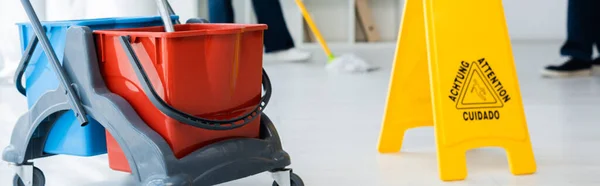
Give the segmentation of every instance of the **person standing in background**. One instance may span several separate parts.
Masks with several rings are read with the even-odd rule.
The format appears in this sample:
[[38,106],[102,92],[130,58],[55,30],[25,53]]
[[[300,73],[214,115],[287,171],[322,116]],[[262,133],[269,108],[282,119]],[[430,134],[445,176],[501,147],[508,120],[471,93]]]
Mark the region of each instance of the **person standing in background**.
[[565,42],[560,51],[561,55],[569,58],[567,61],[560,65],[551,65],[542,70],[542,75],[545,77],[563,77],[586,76],[592,76],[594,68],[600,69],[600,58],[592,59],[594,45],[600,51],[600,11],[596,10],[600,7],[600,0],[568,0],[568,6],[567,41]]
[[[263,24],[267,24],[269,28],[264,32],[265,61],[287,61],[292,62],[301,61],[305,61],[312,57],[310,53],[296,49],[292,38],[285,21],[281,5],[279,0],[252,0],[255,13],[259,23]],[[234,12],[232,4],[232,0],[208,0],[209,20],[212,23],[234,23]]]

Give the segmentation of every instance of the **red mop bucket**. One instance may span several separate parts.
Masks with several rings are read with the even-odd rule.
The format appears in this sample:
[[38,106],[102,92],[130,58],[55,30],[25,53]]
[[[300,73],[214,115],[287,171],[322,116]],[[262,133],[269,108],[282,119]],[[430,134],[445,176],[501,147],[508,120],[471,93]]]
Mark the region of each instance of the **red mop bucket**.
[[[197,117],[219,120],[225,120],[243,116],[256,108],[261,101],[263,34],[267,25],[216,24],[184,24],[175,26],[176,32],[166,33],[163,27],[153,27],[113,30],[100,30],[94,32],[102,75],[109,89],[129,102],[143,120],[167,141],[177,158],[181,158],[202,147],[218,141],[240,137],[256,138],[259,136],[260,118],[255,119],[240,127],[229,130],[212,130],[200,128],[176,120],[157,108],[145,93],[126,52],[120,42],[120,36],[128,35],[131,46],[157,95],[173,108]],[[117,170],[131,172],[130,167],[125,156],[113,137],[107,133],[107,143],[110,168]]]

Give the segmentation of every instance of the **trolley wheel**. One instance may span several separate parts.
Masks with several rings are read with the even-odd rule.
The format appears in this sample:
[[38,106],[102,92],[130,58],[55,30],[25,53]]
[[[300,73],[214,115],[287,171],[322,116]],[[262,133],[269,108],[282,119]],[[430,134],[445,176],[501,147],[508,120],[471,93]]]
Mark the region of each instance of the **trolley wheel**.
[[[32,186],[45,186],[45,177],[42,171],[38,168],[37,167],[33,167],[33,180]],[[15,175],[13,179],[13,186],[25,186],[25,184],[18,175]]]
[[[298,175],[294,173],[290,173],[291,185],[292,186],[304,186],[304,184],[302,180]],[[275,180],[272,185],[273,186],[279,186],[279,185]]]

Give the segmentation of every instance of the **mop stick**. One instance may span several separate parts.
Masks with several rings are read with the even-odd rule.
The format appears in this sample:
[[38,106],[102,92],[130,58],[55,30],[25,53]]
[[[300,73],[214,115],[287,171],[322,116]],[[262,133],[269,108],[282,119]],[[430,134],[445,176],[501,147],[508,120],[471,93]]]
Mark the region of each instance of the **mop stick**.
[[304,18],[317,39],[319,43],[329,59],[327,63],[326,69],[332,71],[358,72],[369,72],[378,69],[378,67],[374,67],[363,60],[353,55],[344,55],[337,57],[333,54],[327,45],[324,39],[313,20],[309,14],[302,0],[294,0],[300,9]]
[[62,66],[54,50],[38,17],[29,0],[20,0],[30,21],[34,32],[40,43],[59,81],[61,86],[64,90],[69,104],[81,126],[86,126],[89,121],[87,117],[86,111],[82,105],[81,100],[73,87],[73,83],[69,78]]
[[167,0],[156,0],[156,2],[158,6],[159,12],[162,18],[165,25],[165,31],[168,32],[175,32],[175,30],[172,22],[171,21],[171,12],[169,9],[170,5],[169,7]]
[[327,44],[313,20],[307,10],[302,0],[295,0],[302,13],[302,14],[310,28],[313,33],[329,59],[328,63],[331,63],[334,58],[335,60],[335,56],[332,53]]

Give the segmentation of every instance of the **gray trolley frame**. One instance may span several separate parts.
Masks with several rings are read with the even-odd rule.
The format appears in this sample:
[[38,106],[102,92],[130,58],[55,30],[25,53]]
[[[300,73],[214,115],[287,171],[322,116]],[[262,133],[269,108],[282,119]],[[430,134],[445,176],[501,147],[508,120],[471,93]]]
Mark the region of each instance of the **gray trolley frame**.
[[[46,93],[24,114],[18,120],[12,134],[10,145],[4,149],[2,156],[3,160],[9,162],[15,171],[14,185],[44,186],[44,174],[32,165],[31,160],[55,155],[43,153],[45,141],[57,117],[69,110],[74,110],[83,126],[87,123],[86,115],[94,118],[115,138],[128,160],[134,178],[140,185],[153,186],[213,185],[238,179],[268,171],[274,174],[275,181],[273,185],[291,186],[303,186],[302,180],[289,169],[285,168],[291,164],[289,155],[284,151],[278,134],[273,124],[265,114],[261,113],[260,126],[260,138],[241,138],[222,141],[203,147],[180,159],[176,158],[167,142],[141,119],[128,102],[121,97],[109,91],[100,73],[92,31],[87,27],[74,26],[68,29],[64,58],[61,66],[28,0],[21,0],[36,31],[36,35],[27,47],[16,75],[17,85],[20,92],[25,93],[20,80],[24,70],[39,39],[62,84],[57,89]],[[199,22],[197,18],[187,22]]]

